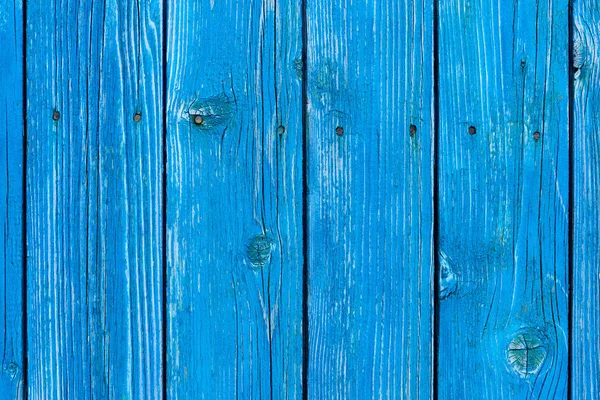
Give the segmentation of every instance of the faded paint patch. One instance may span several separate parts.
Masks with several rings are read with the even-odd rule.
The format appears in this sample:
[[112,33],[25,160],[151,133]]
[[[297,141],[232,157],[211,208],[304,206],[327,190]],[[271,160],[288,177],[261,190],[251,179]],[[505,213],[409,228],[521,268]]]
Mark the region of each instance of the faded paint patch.
[[446,298],[452,294],[457,291],[459,280],[459,276],[455,273],[450,264],[448,256],[441,250],[439,254],[440,258],[439,294],[439,298],[442,299]]

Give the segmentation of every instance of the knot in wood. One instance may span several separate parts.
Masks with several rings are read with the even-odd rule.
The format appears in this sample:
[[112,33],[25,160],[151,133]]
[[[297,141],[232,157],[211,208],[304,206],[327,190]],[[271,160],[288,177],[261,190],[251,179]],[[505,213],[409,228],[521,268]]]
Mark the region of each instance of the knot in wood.
[[247,257],[252,267],[256,269],[262,269],[270,263],[272,251],[274,247],[274,242],[270,238],[263,234],[259,234],[251,239],[247,245],[246,252]]
[[536,331],[525,331],[519,333],[510,341],[507,352],[507,358],[515,373],[524,378],[530,375],[536,374],[540,369],[546,358],[547,354],[547,349],[541,336]]

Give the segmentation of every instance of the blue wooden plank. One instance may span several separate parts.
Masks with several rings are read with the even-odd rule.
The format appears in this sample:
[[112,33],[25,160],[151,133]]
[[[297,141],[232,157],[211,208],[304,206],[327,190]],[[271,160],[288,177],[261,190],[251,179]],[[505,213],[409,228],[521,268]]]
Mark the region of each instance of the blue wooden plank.
[[[72,2],[59,0],[53,5],[37,0],[28,2],[27,35],[28,137],[27,200],[29,393],[32,398],[85,399],[159,398],[161,393],[162,195],[162,112],[161,95],[162,57],[161,2],[143,1]],[[133,119],[136,112],[142,117],[138,122]]]
[[0,63],[2,69],[0,76],[0,172],[0,238],[0,314],[0,320],[3,324],[3,328],[0,332],[0,348],[2,355],[0,362],[0,393],[2,398],[11,399],[23,398],[24,391],[23,352],[23,221],[23,125],[23,7],[20,1],[1,1],[0,8]]
[[493,2],[451,1],[440,2],[439,35],[439,187],[440,299],[438,392],[440,399],[476,398],[481,399],[558,399],[567,397],[568,367],[568,221],[569,199],[569,60],[568,0]]
[[398,2],[393,0],[353,3],[346,0],[313,1],[307,0],[308,132],[308,201],[309,333],[308,396],[313,399],[432,398],[433,270],[432,234],[433,230],[433,162],[433,2],[421,1]]
[[301,74],[298,70],[301,53],[301,18],[299,2],[195,0],[169,3],[167,155],[168,186],[167,193],[168,343],[168,397],[175,399],[200,398],[222,399],[243,398],[301,398],[302,336],[302,133]]
[[572,399],[600,399],[600,276],[597,269],[600,264],[600,241],[598,237],[600,230],[600,166],[599,162],[600,158],[600,96],[599,79],[600,63],[598,57],[598,51],[600,44],[600,9],[597,2],[592,0],[575,0],[573,17],[574,27],[574,96],[573,111],[574,115],[573,128],[573,200],[574,218],[572,294],[573,298],[572,319],[572,384],[571,391]]

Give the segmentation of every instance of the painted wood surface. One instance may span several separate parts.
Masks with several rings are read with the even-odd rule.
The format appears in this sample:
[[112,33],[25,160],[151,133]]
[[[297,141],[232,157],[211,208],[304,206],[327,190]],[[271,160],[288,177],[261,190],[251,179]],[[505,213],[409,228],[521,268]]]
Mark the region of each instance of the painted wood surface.
[[573,239],[572,344],[572,384],[571,391],[572,399],[600,399],[600,276],[598,269],[600,258],[598,233],[600,229],[600,181],[600,91],[599,84],[600,62],[597,52],[600,48],[600,8],[597,2],[590,0],[575,0],[574,4],[573,67],[574,78],[573,129],[573,197],[574,219]]
[[[142,1],[72,2],[59,0],[55,4],[34,0],[27,3],[27,226],[28,263],[27,267],[29,394],[30,399],[85,399],[160,398],[161,390],[162,199],[162,112],[161,95],[162,59],[161,2]],[[136,113],[142,115],[138,123],[133,119]]]
[[440,297],[438,392],[440,399],[476,398],[481,399],[566,399],[568,378],[568,226],[569,204],[569,57],[568,0],[496,2],[472,2],[453,0],[440,2],[439,17],[439,231]]
[[23,176],[24,172],[23,139],[24,132],[23,112],[23,7],[20,1],[1,1],[0,7],[0,63],[2,70],[0,75],[0,234],[0,318],[3,328],[0,332],[0,348],[2,356],[0,360],[0,398],[15,399],[23,398],[24,391],[23,322],[23,231]]
[[[439,19],[430,1],[349,2],[345,0],[282,2],[277,0],[161,2],[81,2],[32,0],[0,3],[0,281],[0,349],[0,398],[140,398],[321,398],[560,399],[600,398],[600,287],[597,231],[599,227],[597,61],[599,6],[590,0],[559,0],[473,3],[465,0],[438,2]],[[572,10],[574,43],[569,43],[569,17]],[[440,280],[434,284],[434,254]],[[439,74],[435,93],[434,62]]]
[[433,2],[414,1],[404,4],[394,1],[352,3],[344,0],[313,1],[307,0],[308,139],[308,244],[309,292],[308,298],[309,330],[308,397],[313,399],[386,398],[428,399],[432,397],[433,269],[432,254],[433,212],[432,190],[433,96]]
[[168,34],[167,200],[168,306],[168,399],[301,398],[302,338],[302,190],[301,15],[299,2],[195,0],[169,3]]

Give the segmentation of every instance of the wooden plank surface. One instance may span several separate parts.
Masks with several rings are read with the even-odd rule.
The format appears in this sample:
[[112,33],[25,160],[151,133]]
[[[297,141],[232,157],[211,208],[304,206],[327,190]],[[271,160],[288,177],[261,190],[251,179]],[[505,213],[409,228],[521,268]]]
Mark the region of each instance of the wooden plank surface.
[[301,398],[302,336],[302,193],[301,16],[299,2],[196,0],[169,4],[168,34],[167,205],[168,303],[168,397],[174,399]]
[[569,199],[569,62],[568,0],[496,2],[451,1],[440,2],[439,35],[439,208],[440,314],[438,392],[440,399],[476,398],[481,399],[561,399],[567,396],[568,366],[568,221]]
[[572,365],[572,384],[571,391],[572,399],[596,399],[600,397],[600,276],[597,269],[600,264],[600,242],[598,235],[600,228],[600,124],[600,91],[599,84],[600,60],[597,53],[600,48],[600,8],[597,2],[592,0],[575,0],[574,5],[574,27],[573,70],[574,74],[573,169],[573,198],[574,220],[573,254]]
[[1,1],[0,6],[0,64],[2,68],[0,75],[0,172],[0,257],[0,320],[3,324],[3,328],[0,332],[0,350],[2,354],[0,361],[0,394],[3,399],[20,399],[24,396],[23,319],[23,176],[24,171],[23,136],[24,132],[23,123],[23,9],[21,1]]
[[433,61],[433,2],[413,1],[402,4],[393,0],[352,3],[345,0],[312,1],[307,0],[308,132],[308,204],[309,332],[308,397],[313,399],[378,398],[430,399],[432,395],[433,271],[432,225]]
[[[162,124],[161,84],[162,68],[161,2],[142,1],[72,2],[59,0],[54,4],[36,0],[28,2],[27,34],[28,132],[27,205],[29,398],[86,399],[159,398],[161,394],[161,318]],[[139,122],[134,121],[135,112],[142,114]]]

